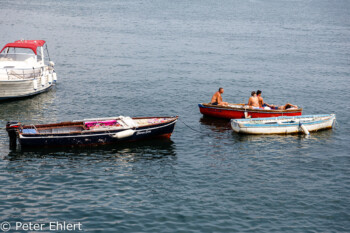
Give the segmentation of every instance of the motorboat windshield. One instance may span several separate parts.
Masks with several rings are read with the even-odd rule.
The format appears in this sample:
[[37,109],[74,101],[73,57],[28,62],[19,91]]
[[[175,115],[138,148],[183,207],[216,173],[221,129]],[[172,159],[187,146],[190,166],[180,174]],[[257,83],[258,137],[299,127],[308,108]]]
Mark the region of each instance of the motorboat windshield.
[[36,55],[37,57],[37,61],[39,61],[43,58],[40,57],[42,56],[38,54],[38,57],[31,49],[25,48],[10,48],[3,50],[0,54],[0,61],[25,61],[29,59],[33,59],[35,60]]
[[35,60],[38,62],[43,61],[44,51],[43,45],[44,46],[45,45],[45,41],[41,40],[19,40],[12,43],[9,43],[4,46],[0,52],[0,61],[22,61]]

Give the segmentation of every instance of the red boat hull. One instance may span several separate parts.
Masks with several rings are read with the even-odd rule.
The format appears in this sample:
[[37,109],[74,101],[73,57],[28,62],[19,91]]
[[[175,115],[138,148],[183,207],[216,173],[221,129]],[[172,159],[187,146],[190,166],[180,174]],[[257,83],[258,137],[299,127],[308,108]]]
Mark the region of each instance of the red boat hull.
[[204,115],[219,118],[233,119],[238,118],[248,118],[246,117],[255,118],[277,117],[280,116],[297,116],[302,115],[302,108],[290,110],[275,110],[255,109],[233,108],[232,107],[218,106],[206,104],[199,104],[199,108],[201,113]]

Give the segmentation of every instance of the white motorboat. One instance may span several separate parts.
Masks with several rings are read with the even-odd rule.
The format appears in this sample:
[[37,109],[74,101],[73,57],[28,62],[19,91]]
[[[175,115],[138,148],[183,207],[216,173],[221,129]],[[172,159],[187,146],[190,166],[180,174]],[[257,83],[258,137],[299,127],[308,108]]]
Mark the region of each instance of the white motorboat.
[[231,119],[231,126],[234,131],[238,133],[249,134],[285,134],[300,133],[309,134],[309,132],[332,128],[335,122],[336,118],[335,114],[326,114],[322,115],[313,115],[291,116],[284,116],[268,118],[262,118],[240,119]]
[[[25,97],[41,93],[50,89],[57,80],[57,76],[54,69],[54,63],[50,59],[46,43],[44,40],[19,40],[12,43],[9,43],[4,46],[0,52],[0,100]],[[46,61],[46,56],[48,57],[48,61]]]

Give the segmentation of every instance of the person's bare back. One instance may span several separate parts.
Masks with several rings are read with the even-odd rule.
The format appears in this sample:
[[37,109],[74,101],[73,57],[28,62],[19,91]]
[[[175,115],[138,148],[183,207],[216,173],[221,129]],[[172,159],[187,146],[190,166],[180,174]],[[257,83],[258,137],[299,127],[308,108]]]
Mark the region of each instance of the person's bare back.
[[251,96],[248,101],[248,106],[253,107],[257,107],[258,109],[259,105],[259,100],[257,96],[256,95],[255,91],[254,90],[251,94]]
[[256,94],[257,94],[259,106],[261,108],[267,107],[271,108],[274,106],[269,104],[265,102],[264,103],[263,97],[261,95],[262,91],[261,90],[257,90]]
[[258,100],[259,107],[263,107],[264,102],[262,97],[261,96],[257,96]]
[[218,103],[222,101],[222,99],[221,95],[219,91],[217,91],[213,96],[211,100],[212,105],[214,103]]

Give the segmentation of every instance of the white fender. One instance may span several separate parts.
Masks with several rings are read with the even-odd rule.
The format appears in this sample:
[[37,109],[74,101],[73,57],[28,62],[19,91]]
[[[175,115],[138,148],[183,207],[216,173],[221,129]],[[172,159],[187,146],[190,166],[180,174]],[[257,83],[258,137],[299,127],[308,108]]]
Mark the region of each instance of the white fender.
[[300,123],[300,127],[304,133],[304,134],[309,135],[310,134],[308,130],[305,125],[301,124]]
[[125,130],[117,133],[111,136],[118,139],[120,139],[132,136],[135,132],[134,130],[131,129]]
[[44,75],[41,76],[41,83],[42,87],[44,87],[46,83],[46,73],[45,71]]
[[33,82],[33,86],[34,90],[37,90],[38,88],[38,84],[37,79],[34,79]]
[[57,80],[57,76],[56,72],[53,72],[52,76],[53,74],[53,79],[56,84]]
[[53,74],[49,73],[48,76],[48,81],[49,85],[51,85],[53,80]]

